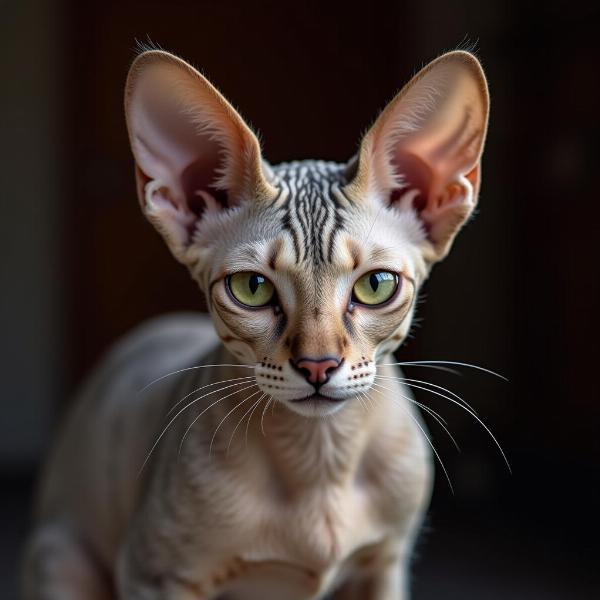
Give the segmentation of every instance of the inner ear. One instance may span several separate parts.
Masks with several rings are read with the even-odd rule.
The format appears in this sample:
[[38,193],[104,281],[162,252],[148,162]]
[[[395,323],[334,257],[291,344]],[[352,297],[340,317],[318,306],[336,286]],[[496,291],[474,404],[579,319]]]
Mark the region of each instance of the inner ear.
[[125,93],[125,111],[132,150],[135,157],[139,199],[145,214],[164,237],[175,256],[180,260],[189,264],[197,258],[193,247],[204,216],[249,201],[264,201],[275,197],[277,192],[264,175],[258,139],[231,105],[199,72],[183,61],[163,51],[149,51],[139,56],[130,68]]
[[421,213],[426,206],[431,192],[430,186],[433,176],[433,172],[430,166],[421,158],[413,154],[405,152],[395,152],[393,159],[394,166],[400,186],[392,188],[389,198],[389,204],[393,205],[400,202],[402,208],[413,208],[417,213]]
[[185,168],[181,174],[181,182],[182,190],[186,198],[187,208],[199,219],[208,207],[206,195],[212,197],[221,209],[230,207],[229,196],[227,190],[217,188],[215,173],[219,172],[223,167],[223,159],[220,152],[217,149],[212,156],[197,160]]
[[480,162],[486,133],[489,104],[485,77],[477,59],[469,53],[458,51],[445,54],[420,71],[386,107],[362,140],[357,176],[346,188],[347,193],[356,198],[373,198],[399,209],[415,210],[431,244],[433,261],[446,255],[455,234],[471,213],[476,202],[479,185]]

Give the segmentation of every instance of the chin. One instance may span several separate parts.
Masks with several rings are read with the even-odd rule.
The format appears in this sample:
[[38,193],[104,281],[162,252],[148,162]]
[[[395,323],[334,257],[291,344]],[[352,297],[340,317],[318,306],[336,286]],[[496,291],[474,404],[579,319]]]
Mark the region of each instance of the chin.
[[293,400],[287,400],[283,402],[289,409],[296,413],[306,417],[321,417],[333,414],[340,410],[348,400],[348,398],[332,398],[318,394],[314,394],[304,398]]

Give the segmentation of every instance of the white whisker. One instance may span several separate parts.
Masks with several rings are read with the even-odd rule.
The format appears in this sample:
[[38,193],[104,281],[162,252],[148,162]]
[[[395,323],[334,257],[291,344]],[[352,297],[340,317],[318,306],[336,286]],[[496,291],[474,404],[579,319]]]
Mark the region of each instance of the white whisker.
[[264,428],[264,417],[267,410],[269,406],[269,404],[273,402],[273,398],[271,395],[265,404],[265,405],[262,412],[261,419],[261,429],[263,437],[267,437],[266,436]]
[[[455,375],[462,376],[463,374],[457,370],[446,367],[436,365],[424,364],[409,364],[406,366],[413,366],[432,369],[450,373]],[[376,366],[401,366],[406,363],[377,363]]]
[[[448,473],[444,464],[439,454],[435,448],[431,440],[423,428],[411,413],[403,406],[399,403],[400,408],[409,416],[417,426],[427,441],[439,463],[444,473],[449,485],[452,494],[454,494],[454,490]],[[376,389],[373,390],[383,395],[383,393]]]
[[[459,453],[461,451],[459,446],[454,437],[447,427],[447,421],[437,412],[426,405],[415,400],[409,397],[405,396],[401,394],[401,396],[410,402],[414,404],[429,414],[443,429],[449,437]],[[390,388],[385,387],[374,383],[373,386],[381,387],[393,393],[397,391]]]
[[254,374],[253,376],[248,376],[223,380],[216,382],[204,385],[200,387],[193,390],[187,394],[172,407],[167,413],[164,417],[167,417],[183,402],[188,398],[194,394],[199,392],[204,389],[217,385],[234,381],[238,381],[246,383],[255,378]]
[[362,392],[369,401],[372,408],[375,406],[375,400],[366,392]]
[[[228,455],[236,432],[238,428],[243,421],[247,414],[248,415],[255,405],[253,404],[242,416],[234,428],[229,441],[226,451],[226,455]],[[244,402],[248,400],[260,392],[260,390],[247,398]]]
[[365,398],[365,402],[371,410],[374,406],[374,399],[366,392],[360,392],[361,395]]
[[237,364],[212,364],[210,365],[199,365],[185,368],[174,371],[163,375],[152,381],[140,389],[138,393],[142,393],[148,388],[158,382],[166,378],[176,374],[192,370],[200,369],[204,368],[225,367],[232,367],[249,368],[253,369],[256,367],[253,365]]
[[[138,476],[142,473],[154,450],[169,428],[180,415],[188,408],[200,400],[214,393],[222,391],[230,387],[234,387],[240,384],[232,384],[221,389],[213,390],[195,399],[182,408],[177,413],[169,422],[162,431],[150,450],[139,471]],[[200,416],[210,408],[225,398],[221,398],[207,407],[199,416]],[[249,388],[244,388],[241,390],[236,390],[233,394],[242,391]],[[251,384],[249,387],[257,384]]]
[[460,407],[473,417],[485,430],[491,438],[499,450],[505,462],[510,473],[512,474],[512,470],[509,462],[501,446],[491,431],[479,417],[476,413],[459,402],[452,398],[446,395],[429,388],[424,387],[413,383],[404,383],[409,387],[423,390],[444,398]]
[[418,383],[430,386],[434,388],[439,389],[447,393],[457,399],[474,412],[477,413],[475,409],[460,396],[452,391],[444,387],[427,381],[409,378],[399,377],[385,376],[375,375],[376,378],[382,379],[395,380],[401,382],[407,382]]
[[357,392],[357,393],[356,397],[365,412],[367,412],[367,408],[366,404],[364,400],[364,397],[361,392]]
[[436,360],[432,361],[411,361],[394,363],[390,363],[380,366],[424,366],[447,365],[461,366],[478,370],[490,374],[503,380],[508,381],[506,377],[491,370],[480,366],[462,362],[452,361],[439,361]]
[[263,393],[254,405],[247,422],[245,432],[245,446],[247,449],[248,443],[248,432],[249,426],[255,410],[263,399],[268,395],[264,393]]
[[260,388],[258,391],[246,397],[235,405],[223,418],[219,423],[216,428],[211,438],[211,441],[209,447],[209,457],[212,453],[212,448],[217,434],[220,428],[231,414],[241,406],[248,400],[255,395],[260,392]]

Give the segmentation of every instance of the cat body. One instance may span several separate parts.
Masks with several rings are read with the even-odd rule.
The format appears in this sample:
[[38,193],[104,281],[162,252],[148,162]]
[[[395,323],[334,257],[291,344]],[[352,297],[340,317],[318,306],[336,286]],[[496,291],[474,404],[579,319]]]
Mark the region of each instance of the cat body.
[[271,166],[262,160],[255,136],[216,90],[192,68],[166,52],[143,53],[132,66],[126,94],[126,107],[142,209],[205,293],[210,314],[166,317],[144,325],[116,346],[86,383],[45,471],[38,502],[37,525],[29,547],[25,570],[25,599],[145,600],[374,598],[395,600],[408,597],[408,565],[412,546],[430,496],[432,466],[427,435],[391,354],[409,332],[417,293],[434,262],[446,254],[456,231],[469,215],[476,200],[487,111],[485,80],[476,59],[462,51],[443,56],[419,74],[382,114],[364,140],[358,157],[346,165],[315,160]]
[[[378,570],[392,568],[393,587],[400,586],[399,562],[408,559],[410,547],[428,497],[431,477],[428,447],[417,427],[403,411],[413,411],[408,400],[404,405],[378,400],[369,411],[358,403],[335,419],[307,419],[278,407],[265,413],[261,432],[260,411],[256,411],[246,433],[245,419],[226,452],[234,429],[247,407],[222,425],[208,453],[213,432],[223,418],[248,392],[241,392],[221,402],[199,419],[178,452],[181,438],[199,411],[189,411],[188,418],[178,419],[139,477],[140,468],[160,431],[171,405],[190,391],[223,378],[223,368],[192,370],[161,382],[140,394],[140,389],[161,369],[177,370],[191,365],[228,363],[232,358],[212,332],[209,319],[202,316],[177,316],[150,323],[124,340],[100,367],[82,393],[77,409],[69,422],[46,475],[38,516],[46,529],[39,532],[55,550],[56,567],[61,569],[60,552],[77,550],[94,575],[94,592],[80,592],[80,598],[113,598],[112,579],[122,568],[123,598],[212,598],[227,591],[241,598],[318,598],[347,579],[359,584]],[[228,377],[244,377],[244,369],[229,368]],[[398,448],[392,462],[387,451]],[[220,397],[214,394],[206,398],[212,402]]]

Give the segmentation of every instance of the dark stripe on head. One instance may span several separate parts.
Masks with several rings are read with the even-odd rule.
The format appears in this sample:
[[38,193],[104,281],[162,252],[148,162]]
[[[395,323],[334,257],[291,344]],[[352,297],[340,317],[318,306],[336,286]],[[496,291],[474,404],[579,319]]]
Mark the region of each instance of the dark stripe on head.
[[284,228],[292,237],[297,262],[301,263],[310,261],[315,264],[324,264],[332,261],[336,235],[345,225],[344,213],[346,209],[335,195],[339,186],[343,181],[343,166],[327,163],[308,161],[288,164],[275,169],[280,185],[286,188],[287,194],[286,200],[281,207],[281,221]]
[[277,270],[277,259],[282,247],[283,243],[281,239],[276,239],[273,243],[270,249],[269,259],[268,263],[270,268],[273,270]]
[[296,262],[300,262],[300,254],[299,241],[297,233],[292,225],[291,220],[291,216],[289,212],[283,216],[282,221],[283,228],[291,234],[294,250]]

